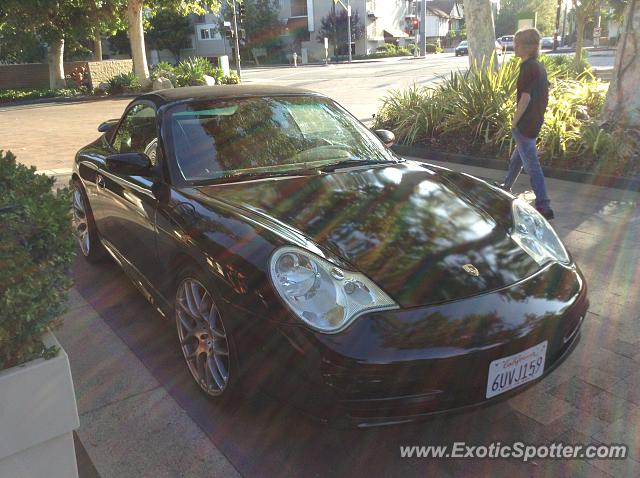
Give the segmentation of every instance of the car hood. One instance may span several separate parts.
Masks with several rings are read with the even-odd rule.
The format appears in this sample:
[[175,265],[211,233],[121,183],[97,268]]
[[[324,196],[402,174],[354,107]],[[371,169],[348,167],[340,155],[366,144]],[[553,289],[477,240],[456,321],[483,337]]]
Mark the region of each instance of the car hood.
[[247,209],[264,218],[266,227],[275,220],[303,234],[321,247],[332,252],[372,279],[404,308],[448,301],[500,288],[518,281],[538,270],[536,264],[509,236],[508,229],[511,225],[511,210],[509,197],[475,178],[415,162],[405,162],[338,170],[331,173],[197,187],[200,193],[235,206]]

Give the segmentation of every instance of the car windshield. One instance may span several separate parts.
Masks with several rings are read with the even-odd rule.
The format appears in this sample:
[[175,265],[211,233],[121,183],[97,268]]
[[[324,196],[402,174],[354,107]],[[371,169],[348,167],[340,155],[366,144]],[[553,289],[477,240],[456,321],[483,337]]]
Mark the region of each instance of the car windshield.
[[170,147],[178,172],[182,179],[192,183],[218,182],[236,178],[289,174],[348,162],[381,162],[396,161],[395,156],[385,148],[376,136],[329,99],[311,95],[235,98],[177,104],[168,110]]
[[467,46],[468,44],[468,42],[466,41],[461,41],[459,44],[459,46]]

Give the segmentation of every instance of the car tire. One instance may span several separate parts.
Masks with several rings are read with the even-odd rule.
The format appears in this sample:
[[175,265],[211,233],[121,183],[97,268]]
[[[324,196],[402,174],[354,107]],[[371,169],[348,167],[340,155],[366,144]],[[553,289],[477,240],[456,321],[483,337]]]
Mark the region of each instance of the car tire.
[[89,201],[84,188],[80,180],[76,178],[72,182],[72,208],[73,216],[72,220],[73,230],[76,237],[83,256],[85,260],[91,263],[95,263],[104,259],[106,255],[106,251],[100,240],[95,223]]
[[237,350],[230,329],[219,308],[220,301],[211,282],[204,273],[193,267],[186,267],[179,273],[175,289],[174,314],[180,347],[188,369],[198,386],[210,397],[221,403],[229,403],[229,399],[235,396],[239,388],[240,372]]

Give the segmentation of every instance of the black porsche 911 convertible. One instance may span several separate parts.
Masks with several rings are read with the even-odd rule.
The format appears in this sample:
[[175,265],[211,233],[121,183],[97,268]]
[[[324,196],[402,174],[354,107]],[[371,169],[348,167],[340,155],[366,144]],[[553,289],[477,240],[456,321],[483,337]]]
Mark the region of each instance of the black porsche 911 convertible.
[[300,89],[268,87],[224,86],[171,89],[145,94],[132,101],[120,120],[107,121],[98,128],[104,134],[76,154],[73,170],[74,224],[82,254],[90,263],[109,253],[160,313],[176,323],[179,343],[192,376],[205,393],[223,401],[260,389],[322,418],[362,425],[396,423],[506,397],[550,372],[573,348],[588,305],[585,279],[549,223],[529,204],[477,178],[432,165],[402,159],[389,149],[394,134],[383,130],[372,132],[326,96]]

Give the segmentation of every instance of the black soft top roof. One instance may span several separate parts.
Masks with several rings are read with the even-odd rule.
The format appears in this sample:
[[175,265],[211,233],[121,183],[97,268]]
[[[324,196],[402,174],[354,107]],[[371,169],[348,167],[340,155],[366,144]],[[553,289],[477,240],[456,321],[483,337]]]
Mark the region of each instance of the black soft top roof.
[[218,85],[214,86],[202,86],[175,88],[160,90],[145,94],[137,98],[138,101],[142,99],[155,102],[158,106],[174,102],[207,100],[212,99],[241,97],[264,96],[303,95],[321,95],[313,91],[300,88],[262,85]]

